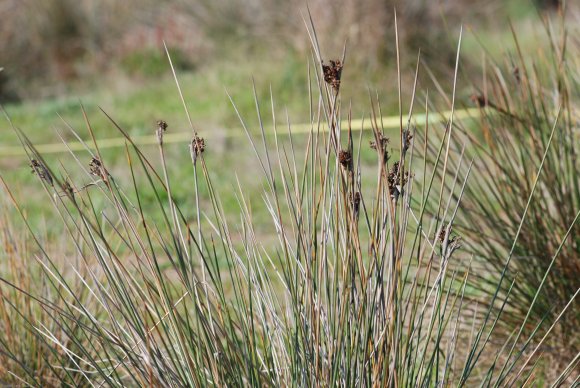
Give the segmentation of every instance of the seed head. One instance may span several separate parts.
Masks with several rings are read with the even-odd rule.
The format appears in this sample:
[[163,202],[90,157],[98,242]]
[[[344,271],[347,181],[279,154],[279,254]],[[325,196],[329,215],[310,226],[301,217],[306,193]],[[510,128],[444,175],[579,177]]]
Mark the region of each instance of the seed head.
[[355,214],[358,214],[359,212],[361,197],[360,192],[356,191],[352,196],[352,198],[351,198],[354,211]]
[[385,163],[388,161],[389,157],[387,149],[387,147],[390,141],[389,138],[388,138],[381,133],[379,133],[378,136],[378,145],[377,147],[377,142],[373,140],[369,142],[370,147],[375,150],[383,150],[383,162]]
[[157,122],[158,128],[164,131],[167,129],[168,125],[164,120],[158,120]]
[[488,105],[488,101],[486,97],[480,94],[472,94],[471,98],[472,102],[478,106],[478,107],[483,108],[487,106]]
[[[438,236],[438,239],[441,244],[445,243],[444,242],[447,230],[447,228],[445,227],[443,227],[440,232]],[[452,229],[450,227],[449,231],[450,235]]]
[[62,183],[61,187],[65,194],[69,196],[69,197],[73,197],[74,195],[74,190],[68,179],[67,179]]
[[[455,235],[455,236],[451,237],[452,229],[450,225],[449,230],[449,236],[446,251],[442,253],[445,257],[450,257],[452,253],[461,247],[461,237]],[[442,247],[445,242],[445,238],[447,233],[447,229],[444,225],[439,233],[437,240],[441,243]]]
[[162,120],[158,120],[157,123],[157,128],[156,132],[159,144],[162,145],[163,143],[163,134],[167,129],[168,126],[166,122]]
[[341,150],[339,153],[339,161],[342,166],[346,169],[350,169],[351,164],[352,160],[352,156],[349,150]]
[[32,159],[30,165],[32,172],[51,186],[54,186],[52,177],[45,165],[35,159]]
[[387,177],[388,186],[391,196],[395,198],[402,192],[402,188],[406,185],[410,173],[406,170],[402,177],[401,176],[400,168],[400,164],[397,160],[393,165]]
[[521,76],[519,67],[515,66],[513,69],[513,74],[515,79],[518,85],[519,84],[521,83]]
[[196,163],[197,159],[205,150],[205,142],[203,138],[201,138],[196,134],[192,140],[190,144],[190,151],[191,157],[193,162]]
[[324,79],[326,83],[332,86],[336,93],[339,91],[341,79],[341,74],[343,66],[342,62],[339,60],[330,60],[330,65],[325,65],[323,60],[322,64]]
[[407,152],[408,148],[409,150],[411,140],[413,137],[413,136],[410,129],[406,129],[403,133],[403,152]]
[[90,174],[91,174],[100,178],[103,180],[106,180],[106,175],[107,177],[108,173],[102,164],[102,162],[98,159],[93,157],[89,165],[90,171],[89,169]]

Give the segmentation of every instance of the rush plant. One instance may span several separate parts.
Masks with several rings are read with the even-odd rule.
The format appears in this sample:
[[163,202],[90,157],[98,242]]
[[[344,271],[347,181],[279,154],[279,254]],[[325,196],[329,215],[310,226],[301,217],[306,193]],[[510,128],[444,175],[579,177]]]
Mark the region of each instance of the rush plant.
[[[328,63],[323,60],[313,26],[308,24],[314,52],[309,74],[310,129],[301,148],[289,122],[279,125],[274,97],[269,100],[272,126],[267,125],[259,97],[254,92],[258,125],[253,129],[245,117],[239,119],[260,167],[251,173],[263,180],[264,192],[259,205],[267,209],[276,244],[267,244],[256,230],[253,214],[256,198],[248,198],[242,185],[238,185],[239,223],[230,222],[213,183],[219,166],[207,164],[205,157],[213,148],[192,125],[190,202],[177,203],[162,138],[171,128],[171,118],[155,124],[160,162],[151,161],[117,122],[108,118],[125,138],[128,180],[120,180],[101,153],[88,117],[84,117],[94,145],[86,148],[89,157],[71,154],[82,174],[74,175],[71,166],[51,166],[19,130],[15,128],[29,154],[32,168],[67,233],[66,238],[77,260],[50,252],[5,184],[5,191],[28,228],[37,253],[31,257],[22,253],[20,268],[38,268],[43,288],[22,281],[19,270],[2,278],[3,325],[30,337],[38,351],[30,354],[13,347],[17,340],[2,331],[0,353],[8,380],[34,385],[141,386],[366,386],[500,385],[507,379],[519,384],[534,379],[535,357],[489,362],[510,349],[494,348],[490,340],[505,307],[502,281],[497,283],[494,298],[482,315],[468,309],[473,303],[465,297],[471,274],[469,257],[461,253],[462,239],[452,232],[473,166],[465,157],[455,161],[454,131],[458,128],[453,114],[430,129],[427,108],[425,122],[415,119],[417,76],[412,87],[413,97],[405,109],[399,93],[400,131],[390,134],[381,126],[380,107],[371,97],[370,121],[373,130],[368,136],[351,125],[352,112],[343,109],[340,91],[346,56]],[[156,194],[156,220],[151,209],[143,207],[140,189],[148,184]],[[374,154],[374,166],[361,163],[361,154]],[[428,144],[437,150],[434,160],[427,157]],[[566,379],[575,364],[571,363],[558,378]],[[449,107],[454,110],[456,73]],[[508,293],[520,284],[511,279]],[[535,183],[529,193],[530,199],[539,188]],[[534,175],[542,174],[545,157]],[[529,212],[519,214],[523,224]],[[202,187],[209,197],[200,199]],[[429,107],[428,98],[419,105]]]

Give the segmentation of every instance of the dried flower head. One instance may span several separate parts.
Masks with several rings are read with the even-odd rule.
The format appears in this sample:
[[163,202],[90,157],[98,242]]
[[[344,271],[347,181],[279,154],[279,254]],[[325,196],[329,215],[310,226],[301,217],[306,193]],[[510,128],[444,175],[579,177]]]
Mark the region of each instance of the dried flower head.
[[61,187],[64,193],[70,197],[74,197],[74,190],[68,179],[65,179],[63,183],[62,182]]
[[167,124],[164,120],[158,120],[157,123],[157,128],[156,132],[159,144],[162,145],[163,143],[163,134],[167,129],[168,125]]
[[409,176],[409,172],[407,170],[401,177],[400,164],[397,160],[393,165],[388,174],[387,179],[389,189],[391,196],[396,198],[402,191],[402,188],[406,185]]
[[486,97],[480,94],[472,94],[470,98],[474,104],[481,108],[485,107],[488,105],[488,101]]
[[105,180],[108,173],[102,164],[102,162],[98,159],[93,157],[89,165],[90,171],[89,169],[90,174],[91,174]]
[[162,130],[162,131],[166,131],[168,124],[163,120],[158,120],[157,122],[158,128]]
[[515,66],[513,69],[513,74],[515,79],[518,85],[519,84],[521,83],[521,76],[519,67]]
[[30,165],[33,174],[34,173],[35,174],[51,186],[54,186],[52,177],[50,173],[44,164],[35,159],[32,159]]
[[198,156],[202,154],[205,150],[205,142],[203,138],[201,138],[196,134],[192,140],[190,144],[190,152],[192,160],[195,163],[197,160]]
[[358,215],[360,207],[361,196],[359,191],[358,193],[358,191],[351,195],[351,199],[353,207],[355,214],[357,214]]
[[[444,242],[447,230],[447,228],[446,227],[442,227],[441,231],[439,233],[438,237],[438,241],[443,244]],[[450,235],[451,233],[452,228],[450,226],[449,233]]]
[[413,136],[410,129],[406,129],[403,133],[403,152],[407,152],[407,150],[409,149],[411,142],[411,138],[412,140]]
[[387,147],[390,141],[390,139],[385,136],[381,133],[379,133],[378,136],[378,146],[376,141],[374,140],[369,142],[370,147],[375,150],[383,150],[383,162],[385,163],[387,162],[389,157],[387,149]]
[[453,252],[461,248],[461,242],[462,240],[460,236],[453,236],[453,237],[449,239],[446,256],[450,257]]
[[350,151],[346,150],[341,150],[339,153],[339,161],[342,166],[347,169],[349,169],[351,165],[352,160],[352,156]]
[[338,92],[340,87],[341,76],[343,65],[340,60],[330,60],[330,64],[326,65],[322,62],[323,73],[325,82],[332,86],[335,91]]
[[[441,252],[446,258],[450,257],[453,252],[461,247],[461,237],[457,236],[451,236],[452,229],[450,225],[449,230],[449,236],[446,248],[446,252]],[[447,229],[444,225],[439,233],[437,240],[441,243],[442,247],[445,242],[445,238],[447,234]]]

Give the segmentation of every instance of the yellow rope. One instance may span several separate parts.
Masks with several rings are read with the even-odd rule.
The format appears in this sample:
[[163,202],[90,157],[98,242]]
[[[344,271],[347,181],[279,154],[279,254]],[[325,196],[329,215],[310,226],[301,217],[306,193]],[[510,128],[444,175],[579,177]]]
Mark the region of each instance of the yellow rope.
[[[85,145],[79,141],[65,143],[55,143],[36,145],[34,146],[40,154],[50,154],[68,152],[69,148],[72,151],[80,151],[85,150]],[[180,132],[178,133],[168,133],[164,135],[163,140],[164,144],[173,143],[190,142],[192,138],[191,132]],[[0,158],[7,157],[22,156],[26,155],[25,150],[20,146],[0,146]],[[120,147],[125,145],[125,137],[116,137],[114,138],[107,138],[98,140],[98,145],[100,149]],[[459,110],[454,112],[455,119],[463,119],[479,117],[481,111],[478,107],[469,109]],[[386,129],[398,128],[400,124],[399,116],[387,116],[378,119],[379,125],[382,125]],[[151,135],[137,136],[131,138],[136,145],[152,145],[157,144],[157,139],[152,130]],[[358,119],[351,122],[352,130],[367,130],[371,129],[371,124],[369,119]],[[429,115],[429,123],[443,122],[448,120],[451,114],[451,110],[439,113],[434,113]],[[292,134],[306,133],[310,132],[312,127],[311,124],[304,123],[300,124],[292,124],[291,129]],[[413,121],[419,125],[425,123],[425,114],[418,114],[413,116]],[[225,137],[233,137],[243,135],[243,130],[228,130]],[[94,150],[94,145],[90,141],[86,141],[86,147]],[[201,132],[202,136],[208,138],[212,137],[212,133],[205,133]],[[270,127],[268,133],[273,133],[273,129]]]

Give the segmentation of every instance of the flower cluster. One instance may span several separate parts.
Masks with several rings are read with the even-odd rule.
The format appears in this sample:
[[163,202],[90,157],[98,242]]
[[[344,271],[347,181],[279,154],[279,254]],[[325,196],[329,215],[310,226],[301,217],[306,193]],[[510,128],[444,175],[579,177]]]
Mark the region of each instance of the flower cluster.
[[323,73],[325,82],[333,87],[333,88],[337,93],[340,88],[341,76],[343,65],[340,60],[330,60],[330,64],[326,65],[322,62]]
[[94,157],[93,157],[89,165],[89,173],[100,178],[103,180],[106,180],[106,175],[107,177],[108,173],[102,164],[102,162],[98,159]]
[[158,120],[157,123],[157,128],[156,132],[159,144],[162,145],[163,143],[163,133],[167,130],[168,124],[163,120]]
[[350,170],[352,165],[352,155],[350,151],[346,150],[341,150],[338,155],[340,164],[345,168],[345,169]]
[[402,191],[402,189],[408,181],[409,173],[407,170],[401,177],[400,164],[397,160],[393,165],[389,172],[387,179],[388,184],[390,193],[392,197],[397,197]]
[[51,186],[53,186],[53,180],[51,175],[46,166],[37,160],[36,159],[32,159],[30,165],[32,172],[38,176],[47,183]]
[[381,133],[378,133],[378,144],[377,141],[370,141],[370,147],[375,150],[382,150],[383,154],[383,162],[386,163],[389,157],[388,154],[387,147],[390,141],[389,138],[388,138]]
[[192,140],[190,144],[190,152],[192,160],[195,163],[197,160],[198,156],[200,156],[205,150],[205,142],[203,138],[201,138],[196,134]]

